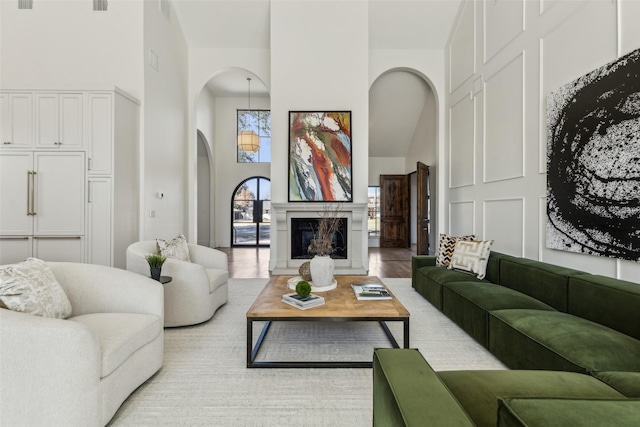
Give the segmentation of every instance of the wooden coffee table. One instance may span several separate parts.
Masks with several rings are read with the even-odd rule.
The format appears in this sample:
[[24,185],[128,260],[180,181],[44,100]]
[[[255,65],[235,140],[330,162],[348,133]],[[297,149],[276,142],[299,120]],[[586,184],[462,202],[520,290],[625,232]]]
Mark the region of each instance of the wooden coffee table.
[[[398,348],[398,344],[385,322],[396,321],[403,323],[403,348],[409,348],[409,318],[410,314],[394,295],[392,300],[370,301],[358,301],[351,287],[352,283],[384,283],[376,276],[336,276],[337,287],[329,291],[315,293],[325,298],[325,305],[301,311],[280,301],[283,294],[295,292],[287,287],[287,280],[293,276],[273,276],[246,313],[247,321],[247,367],[301,368],[305,367],[322,368],[351,368],[358,367],[367,368],[372,366],[372,361],[256,361],[256,357],[273,321],[320,321],[329,322],[374,321],[380,324],[393,347]],[[253,324],[257,321],[266,321],[255,345],[253,341]]]

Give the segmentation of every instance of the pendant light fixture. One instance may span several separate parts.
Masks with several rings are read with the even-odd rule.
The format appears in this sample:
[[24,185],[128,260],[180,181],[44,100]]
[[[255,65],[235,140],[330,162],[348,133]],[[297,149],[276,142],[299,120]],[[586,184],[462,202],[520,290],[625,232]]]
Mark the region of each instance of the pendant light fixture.
[[[239,148],[243,151],[247,153],[254,153],[258,151],[260,147],[260,138],[253,130],[249,129],[250,130],[243,130],[238,133],[237,142]],[[250,101],[250,92],[251,78],[247,77],[248,85],[248,110],[252,109],[251,108]]]

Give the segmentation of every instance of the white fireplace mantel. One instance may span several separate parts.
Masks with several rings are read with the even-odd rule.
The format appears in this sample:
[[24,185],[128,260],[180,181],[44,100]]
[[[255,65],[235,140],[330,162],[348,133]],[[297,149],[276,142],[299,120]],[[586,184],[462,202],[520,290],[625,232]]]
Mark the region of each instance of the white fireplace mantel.
[[[291,258],[291,232],[290,222],[291,218],[320,218],[325,204],[320,202],[313,203],[271,203],[271,233],[276,235],[275,265],[270,272],[275,275],[283,275],[298,274],[299,267],[306,260],[295,260]],[[348,246],[347,251],[347,259],[335,261],[335,273],[347,275],[367,274],[368,270],[367,233],[367,203],[342,203],[341,215],[347,219]],[[327,205],[335,205],[328,202]]]

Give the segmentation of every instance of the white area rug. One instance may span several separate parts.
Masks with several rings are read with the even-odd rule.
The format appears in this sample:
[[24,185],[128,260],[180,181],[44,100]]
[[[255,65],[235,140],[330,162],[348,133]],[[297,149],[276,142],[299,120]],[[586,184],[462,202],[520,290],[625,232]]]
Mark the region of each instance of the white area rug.
[[[372,422],[372,369],[246,369],[246,312],[268,279],[231,279],[229,302],[218,310],[211,320],[201,325],[179,328],[165,329],[165,357],[162,369],[129,397],[108,426],[370,426]],[[410,279],[382,279],[411,313],[410,328],[410,347],[419,349],[435,370],[488,369],[505,369],[504,365],[473,340],[410,287]],[[326,324],[280,324],[274,323],[259,355],[259,359],[295,360],[304,357],[322,360],[371,360],[372,348],[390,346],[378,324],[351,324],[338,322]],[[398,321],[388,324],[402,346],[402,326]],[[255,336],[261,329],[254,327]]]

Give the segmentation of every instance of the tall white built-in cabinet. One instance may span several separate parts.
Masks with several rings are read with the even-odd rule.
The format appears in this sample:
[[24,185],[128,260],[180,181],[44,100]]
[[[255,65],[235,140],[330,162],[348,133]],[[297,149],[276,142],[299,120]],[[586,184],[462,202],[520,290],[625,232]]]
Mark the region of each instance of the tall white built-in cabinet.
[[140,105],[138,101],[119,89],[108,91],[40,91],[22,90],[0,91],[0,264],[14,263],[32,256],[49,261],[85,262],[125,268],[125,247],[138,239],[139,221],[139,173]]

